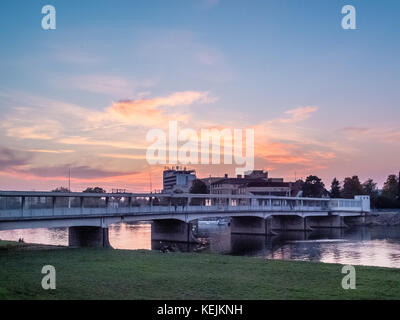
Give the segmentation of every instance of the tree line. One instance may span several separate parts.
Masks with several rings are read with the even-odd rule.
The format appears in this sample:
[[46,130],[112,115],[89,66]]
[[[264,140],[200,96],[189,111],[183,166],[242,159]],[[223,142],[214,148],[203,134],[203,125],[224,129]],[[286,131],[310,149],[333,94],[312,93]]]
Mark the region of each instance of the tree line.
[[[106,193],[106,190],[100,187],[89,187],[82,191],[84,193]],[[50,191],[53,192],[61,192],[66,193],[71,191],[67,188],[63,187],[59,187]]]
[[302,191],[302,196],[307,197],[319,197],[328,196],[332,198],[346,198],[350,199],[357,195],[369,195],[371,200],[371,207],[376,208],[400,208],[400,195],[399,178],[394,174],[390,174],[384,184],[382,190],[378,190],[377,185],[371,178],[368,179],[362,183],[357,175],[351,177],[347,177],[341,182],[335,177],[331,183],[330,190],[326,189],[324,184],[320,178],[314,175],[308,176],[305,181],[299,180],[294,183],[299,186]]

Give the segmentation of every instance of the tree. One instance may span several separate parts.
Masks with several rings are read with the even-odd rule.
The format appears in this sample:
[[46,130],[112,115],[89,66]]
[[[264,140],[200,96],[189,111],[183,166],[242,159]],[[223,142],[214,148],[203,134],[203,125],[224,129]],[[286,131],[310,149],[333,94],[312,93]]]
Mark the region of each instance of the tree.
[[341,190],[340,183],[335,177],[332,181],[331,185],[330,196],[332,198],[340,198],[341,194]]
[[82,191],[84,193],[106,193],[106,190],[100,187],[96,187],[92,188],[93,187],[89,187]]
[[351,177],[346,177],[344,180],[342,193],[342,197],[352,199],[356,195],[363,195],[364,191],[359,179],[356,175]]
[[362,184],[362,189],[363,187],[364,194],[372,196],[373,194],[374,196],[376,192],[377,194],[377,187],[376,189],[377,183],[374,182],[373,179],[369,178]]
[[314,197],[318,198],[322,196],[325,190],[324,188],[324,184],[321,179],[316,176],[312,175],[311,175],[306,178],[306,180],[302,186],[303,196],[306,197]]
[[197,180],[194,180],[191,187],[189,192],[193,194],[207,194],[209,193],[207,185],[201,180],[199,179],[195,179]]
[[378,196],[376,203],[376,207],[381,208],[395,208],[400,207],[399,188],[399,180],[397,176],[393,174],[389,175],[383,187],[382,194]]
[[[199,179],[197,179],[192,182],[192,185],[189,191],[189,193],[196,194],[208,194],[209,192],[207,185],[201,180]],[[193,205],[204,205],[204,199],[197,198],[193,198],[190,204]]]
[[370,197],[371,205],[372,207],[376,207],[376,203],[378,196],[377,183],[374,182],[373,179],[369,178],[362,184],[363,192],[365,195],[369,195]]
[[55,189],[50,192],[59,192],[66,193],[71,191],[67,188],[63,187],[59,187]]
[[374,198],[376,198],[378,195],[378,188],[375,186],[377,185],[375,181],[370,178],[369,177],[362,185],[362,189],[363,187],[364,194],[369,195],[371,199]]
[[398,200],[397,198],[398,202],[398,203],[400,207],[400,173],[399,171],[399,174],[398,178],[399,176],[398,183]]
[[389,175],[385,183],[384,184],[382,192],[382,195],[392,200],[396,200],[398,198],[399,190],[399,183],[398,179],[396,175],[392,174],[393,175]]

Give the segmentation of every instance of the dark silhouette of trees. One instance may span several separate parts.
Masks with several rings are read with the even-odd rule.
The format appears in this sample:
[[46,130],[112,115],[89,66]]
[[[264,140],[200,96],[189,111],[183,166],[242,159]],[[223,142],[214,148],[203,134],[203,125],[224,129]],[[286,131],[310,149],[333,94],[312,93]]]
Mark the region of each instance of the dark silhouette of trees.
[[53,190],[50,191],[53,192],[61,192],[66,193],[71,191],[67,188],[65,187],[59,187]]
[[398,181],[398,194],[397,196],[398,198],[397,197],[399,204],[400,207],[400,173],[399,171],[399,175],[398,178],[399,176]]
[[381,208],[396,208],[400,207],[400,200],[398,195],[399,193],[399,180],[397,176],[393,174],[389,175],[386,181],[383,186],[382,193],[377,199],[376,207]]
[[375,208],[377,203],[378,195],[377,183],[374,182],[373,179],[369,178],[362,184],[363,192],[365,195],[369,195],[370,197],[371,203],[371,207],[373,207]]
[[398,191],[399,186],[399,182],[397,176],[393,174],[390,174],[385,182],[382,191],[382,195],[388,198],[393,200],[397,199],[399,190]]
[[306,179],[302,187],[303,195],[305,197],[321,197],[323,194],[325,190],[324,188],[324,184],[320,178],[316,176],[312,175],[311,175],[306,178]]
[[[370,178],[362,183],[357,175],[350,177],[346,177],[342,183],[342,188],[340,182],[336,177],[332,180],[329,195],[332,198],[345,198],[352,199],[357,195],[369,195],[371,202],[371,207],[374,208],[387,209],[400,208],[400,172],[398,176],[394,174],[390,174],[384,184],[382,191],[378,190],[377,183]],[[300,190],[302,190],[302,197],[320,197],[324,195],[325,191],[324,184],[321,179],[314,175],[309,175],[305,181],[299,180],[294,184]]]
[[92,188],[93,187],[89,187],[82,191],[84,193],[106,193],[106,190],[100,187],[96,187]]
[[363,195],[364,193],[363,188],[357,175],[350,177],[346,177],[344,180],[342,193],[342,197],[345,198],[352,199],[356,195]]
[[[209,192],[209,190],[207,186],[202,180],[198,179],[197,179],[192,182],[192,185],[189,191],[189,193],[196,194],[208,194]],[[205,201],[204,199],[198,198],[192,198],[191,201],[190,205],[204,205]]]
[[191,187],[189,192],[193,194],[208,194],[209,192],[207,185],[201,180],[199,179],[195,179],[197,180],[194,180]]
[[394,200],[387,197],[383,195],[379,195],[376,201],[374,206],[375,208],[384,209],[390,209],[395,208],[399,206],[397,202]]
[[332,180],[330,192],[330,197],[333,198],[340,198],[341,194],[341,188],[339,180],[336,179],[336,177]]
[[369,178],[362,184],[362,189],[363,187],[364,194],[372,196],[370,195],[377,193],[377,187],[376,189],[377,183],[374,182],[373,179]]

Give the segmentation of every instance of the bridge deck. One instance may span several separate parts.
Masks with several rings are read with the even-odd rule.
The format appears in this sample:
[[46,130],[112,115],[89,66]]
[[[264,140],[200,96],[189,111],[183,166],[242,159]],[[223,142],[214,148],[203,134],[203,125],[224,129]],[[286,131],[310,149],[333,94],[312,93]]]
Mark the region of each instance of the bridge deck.
[[6,225],[8,229],[13,222],[17,227],[18,222],[75,219],[91,219],[106,218],[110,221],[121,221],[126,218],[131,221],[165,219],[176,219],[184,221],[191,221],[196,219],[216,217],[251,216],[265,218],[272,215],[325,216],[330,215],[353,216],[361,215],[369,211],[369,198],[345,199],[282,197],[243,195],[175,194],[104,194],[33,192],[9,192],[0,192],[0,229]]

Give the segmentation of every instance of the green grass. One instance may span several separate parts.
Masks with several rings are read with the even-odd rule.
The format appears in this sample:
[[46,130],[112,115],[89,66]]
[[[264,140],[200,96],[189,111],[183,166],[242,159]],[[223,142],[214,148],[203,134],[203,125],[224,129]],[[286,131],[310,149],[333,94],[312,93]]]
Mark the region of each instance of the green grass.
[[[105,249],[67,249],[23,250],[0,250],[0,299],[400,299],[400,270],[386,268],[364,267],[356,267],[357,277],[357,288],[353,290],[342,290],[341,281],[344,275],[341,271],[342,265],[303,262],[266,260],[255,258],[227,256],[210,254],[182,253],[171,253],[165,254],[147,251],[132,251]],[[41,268],[47,264],[55,266],[57,273],[57,289],[46,291],[41,288]]]
[[0,243],[0,250],[5,249],[9,249],[22,246],[23,244],[24,243],[20,243],[12,241],[7,241],[1,240]]

